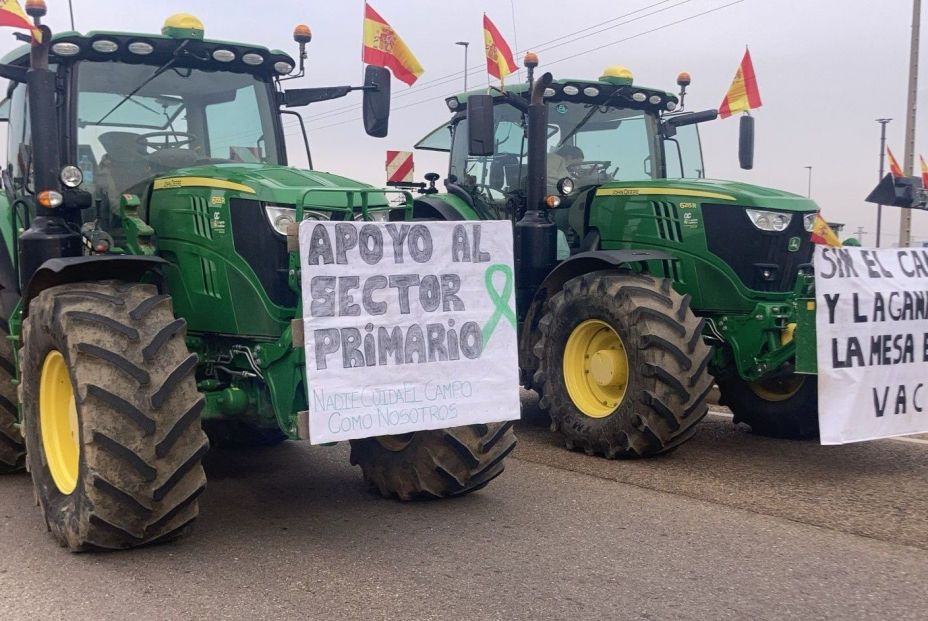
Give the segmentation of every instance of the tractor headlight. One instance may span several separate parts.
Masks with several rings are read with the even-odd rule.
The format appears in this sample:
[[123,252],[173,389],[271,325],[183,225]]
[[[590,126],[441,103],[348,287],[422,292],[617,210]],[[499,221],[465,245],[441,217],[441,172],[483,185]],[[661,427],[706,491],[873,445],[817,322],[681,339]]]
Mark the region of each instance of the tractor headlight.
[[557,183],[557,189],[562,195],[566,196],[572,193],[574,189],[574,180],[568,177],[560,179]]
[[813,232],[815,224],[817,215],[816,213],[809,213],[811,214],[806,214],[803,218],[804,229],[808,232]]
[[776,212],[750,209],[745,209],[746,213],[756,228],[765,231],[780,232],[785,230],[789,225],[793,215],[789,213]]
[[60,171],[60,180],[67,188],[75,188],[81,185],[83,181],[83,176],[81,171],[78,167],[71,165],[67,165]]
[[[389,221],[389,211],[385,210],[370,210],[367,215],[368,217],[368,221],[375,222],[385,222]],[[354,221],[364,221],[364,217],[362,213],[359,213],[354,216]]]
[[295,208],[291,207],[285,207],[268,205],[270,206],[266,206],[266,211],[269,222],[274,230],[282,236],[286,236],[288,225],[295,222]]

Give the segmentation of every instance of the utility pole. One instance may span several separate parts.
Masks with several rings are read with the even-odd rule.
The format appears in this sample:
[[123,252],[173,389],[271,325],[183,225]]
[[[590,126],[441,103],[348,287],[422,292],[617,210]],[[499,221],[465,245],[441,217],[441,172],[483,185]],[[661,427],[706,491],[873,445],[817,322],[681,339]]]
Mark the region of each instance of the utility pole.
[[[879,171],[878,182],[881,181],[885,173],[884,169],[885,165],[886,141],[886,125],[893,119],[889,118],[880,118],[875,121],[881,125]],[[881,243],[881,231],[882,205],[878,204],[877,211],[876,240],[876,247],[879,248]]]
[[811,198],[812,176],[813,166],[809,165],[804,167],[808,170],[808,181],[807,194],[807,198]]
[[464,48],[464,92],[467,92],[468,86],[468,52],[469,42],[465,41],[460,41],[455,44]]
[[863,226],[858,226],[855,234],[858,240],[858,241],[862,243],[862,238],[865,233],[864,228]]
[[[905,134],[905,147],[903,169],[906,175],[912,176],[914,169],[914,156],[916,121],[917,89],[919,42],[921,0],[913,0],[913,14],[911,40]],[[911,239],[911,209],[903,208],[900,221],[899,247],[906,247],[910,245]]]

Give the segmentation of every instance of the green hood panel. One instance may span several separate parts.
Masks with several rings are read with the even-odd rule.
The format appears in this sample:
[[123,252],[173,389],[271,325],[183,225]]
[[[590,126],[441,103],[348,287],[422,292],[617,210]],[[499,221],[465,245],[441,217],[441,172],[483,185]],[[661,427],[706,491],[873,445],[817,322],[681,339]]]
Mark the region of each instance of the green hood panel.
[[812,200],[789,192],[733,181],[702,179],[656,179],[621,182],[608,182],[598,188],[596,196],[642,196],[669,197],[674,202],[690,200],[694,201],[736,205],[740,207],[749,207],[797,212],[808,212],[817,211],[818,207]]
[[[361,198],[357,191],[368,191],[377,189],[372,186],[330,173],[261,164],[220,164],[178,169],[153,181],[155,190],[183,187],[198,187],[240,192],[243,197],[279,204],[295,204],[302,200],[306,205],[344,207],[348,204],[349,195],[354,190],[353,205],[360,206]],[[375,192],[369,199],[372,206],[385,205],[386,199],[383,193]],[[335,192],[326,190],[345,190],[345,192]]]

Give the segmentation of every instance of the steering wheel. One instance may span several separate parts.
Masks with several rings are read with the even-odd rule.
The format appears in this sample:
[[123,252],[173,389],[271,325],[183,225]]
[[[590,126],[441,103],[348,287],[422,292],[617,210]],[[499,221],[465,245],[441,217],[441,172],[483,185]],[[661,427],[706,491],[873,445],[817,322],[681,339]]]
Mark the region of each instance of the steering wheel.
[[[167,149],[184,148],[189,148],[198,138],[194,135],[186,132],[172,131],[157,131],[138,135],[136,139],[136,143],[144,154],[151,152],[156,152]],[[164,138],[164,141],[156,142],[154,141],[159,138]],[[167,141],[168,138],[174,138],[174,141]]]
[[601,178],[608,177],[608,169],[612,161],[594,161],[590,160],[568,165],[566,167],[571,176],[577,179],[588,178]]

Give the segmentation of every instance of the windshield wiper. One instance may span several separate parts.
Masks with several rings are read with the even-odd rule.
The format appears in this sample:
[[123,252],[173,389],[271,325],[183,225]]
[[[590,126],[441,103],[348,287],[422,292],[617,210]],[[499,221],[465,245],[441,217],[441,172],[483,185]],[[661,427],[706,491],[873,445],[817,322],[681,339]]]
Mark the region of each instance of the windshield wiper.
[[135,88],[121,100],[100,119],[94,125],[101,125],[105,120],[142,89],[162,74],[171,68],[181,56],[190,40],[185,40],[178,46],[170,60],[159,68],[148,78]]
[[597,111],[606,107],[610,101],[621,89],[616,89],[600,104],[590,104],[592,105],[591,109],[585,116],[560,142],[558,146],[564,145],[571,138],[578,133],[581,128],[588,122]]

